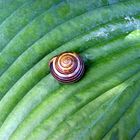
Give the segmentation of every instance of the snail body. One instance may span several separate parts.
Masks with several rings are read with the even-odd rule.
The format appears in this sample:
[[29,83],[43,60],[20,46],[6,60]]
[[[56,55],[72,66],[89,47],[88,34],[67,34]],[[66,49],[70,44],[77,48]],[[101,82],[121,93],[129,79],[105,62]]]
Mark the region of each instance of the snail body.
[[84,73],[85,69],[84,63],[82,59],[78,54],[69,52],[63,52],[65,53],[61,53],[61,54],[56,56],[51,59],[49,63],[50,69],[50,71],[54,78],[58,80],[59,82],[64,83],[73,83],[78,81],[79,80],[80,80]]

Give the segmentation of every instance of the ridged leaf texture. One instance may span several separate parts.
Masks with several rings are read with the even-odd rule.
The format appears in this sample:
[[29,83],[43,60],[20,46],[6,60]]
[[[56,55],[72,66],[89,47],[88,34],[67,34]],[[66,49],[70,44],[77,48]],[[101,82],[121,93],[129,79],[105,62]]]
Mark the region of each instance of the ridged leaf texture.
[[[140,0],[50,0],[0,0],[0,140],[140,140]],[[79,82],[72,84],[61,84],[54,79],[50,73],[48,63],[51,58],[56,55],[67,51],[77,52],[82,56],[86,66],[86,71],[84,76]]]

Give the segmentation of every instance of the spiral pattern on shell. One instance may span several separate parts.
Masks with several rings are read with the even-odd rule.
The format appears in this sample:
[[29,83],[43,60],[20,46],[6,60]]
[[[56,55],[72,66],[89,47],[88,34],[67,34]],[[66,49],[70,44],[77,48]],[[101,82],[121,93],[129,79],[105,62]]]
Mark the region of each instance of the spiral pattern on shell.
[[63,53],[59,55],[52,58],[49,63],[51,73],[55,79],[56,79],[60,82],[65,83],[72,83],[77,81],[80,80],[84,73],[85,69],[84,63],[82,59],[79,55],[75,53],[66,52],[64,53]]

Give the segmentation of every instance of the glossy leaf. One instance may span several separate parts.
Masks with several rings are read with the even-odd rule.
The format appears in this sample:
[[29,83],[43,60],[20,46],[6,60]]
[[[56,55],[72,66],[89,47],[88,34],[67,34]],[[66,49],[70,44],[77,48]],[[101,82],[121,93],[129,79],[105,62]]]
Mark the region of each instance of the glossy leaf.
[[[140,0],[21,0],[0,0],[0,140],[92,140],[140,140],[140,47]],[[65,85],[56,81],[50,73],[48,63],[52,57],[66,51],[78,52],[82,57],[86,66],[86,72],[82,79],[76,83]]]

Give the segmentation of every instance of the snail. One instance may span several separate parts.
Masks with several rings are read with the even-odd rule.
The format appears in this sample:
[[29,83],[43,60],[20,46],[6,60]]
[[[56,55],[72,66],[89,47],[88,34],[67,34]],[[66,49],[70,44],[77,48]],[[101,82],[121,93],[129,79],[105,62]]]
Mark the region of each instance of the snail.
[[80,56],[80,55],[77,54],[72,52],[63,52],[65,53],[61,53],[61,54],[54,57],[49,61],[50,71],[53,77],[59,81],[59,82],[64,83],[73,83],[79,81],[82,77],[84,73],[85,69],[85,67],[84,62]]

